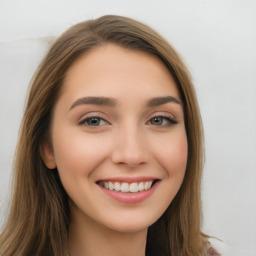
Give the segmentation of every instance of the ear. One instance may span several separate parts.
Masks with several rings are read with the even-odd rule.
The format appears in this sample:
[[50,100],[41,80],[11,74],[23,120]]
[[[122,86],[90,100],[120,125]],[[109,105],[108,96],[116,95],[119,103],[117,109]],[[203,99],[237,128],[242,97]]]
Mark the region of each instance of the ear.
[[56,164],[54,155],[53,148],[51,144],[48,139],[44,139],[42,143],[40,149],[41,157],[44,163],[48,169],[55,169],[57,167]]

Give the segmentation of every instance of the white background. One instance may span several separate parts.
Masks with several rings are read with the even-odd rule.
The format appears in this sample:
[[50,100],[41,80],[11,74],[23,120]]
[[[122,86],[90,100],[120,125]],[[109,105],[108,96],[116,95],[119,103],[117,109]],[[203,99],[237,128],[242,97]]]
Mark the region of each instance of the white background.
[[19,126],[22,115],[27,88],[30,80],[43,55],[47,50],[50,38],[57,36],[70,26],[80,21],[106,14],[115,14],[128,16],[139,20],[153,27],[169,40],[184,58],[193,76],[199,100],[205,131],[206,159],[203,182],[203,230],[207,233],[223,240],[223,242],[214,239],[213,243],[223,255],[232,256],[256,256],[256,250],[256,1],[252,0],[204,0],[165,0],[131,0],[127,1],[115,0],[42,0],[32,1],[26,0],[0,0],[0,226],[4,223],[5,213],[8,208],[8,197],[10,193],[10,182],[12,163]]

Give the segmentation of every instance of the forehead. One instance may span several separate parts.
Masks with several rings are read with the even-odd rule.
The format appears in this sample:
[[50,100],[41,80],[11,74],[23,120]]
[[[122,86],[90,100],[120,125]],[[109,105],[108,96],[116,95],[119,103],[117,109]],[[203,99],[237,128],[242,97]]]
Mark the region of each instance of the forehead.
[[162,94],[171,94],[174,96],[179,97],[178,90],[173,78],[169,71],[159,58],[151,54],[138,50],[127,49],[113,44],[106,44],[93,49],[79,57],[69,69],[64,80],[62,91],[64,93],[74,94],[79,91],[93,96],[95,94],[102,96],[111,92],[111,96],[121,90],[124,93],[128,94],[133,91],[133,94],[141,92],[145,95],[150,94],[160,94],[158,96],[164,96]]

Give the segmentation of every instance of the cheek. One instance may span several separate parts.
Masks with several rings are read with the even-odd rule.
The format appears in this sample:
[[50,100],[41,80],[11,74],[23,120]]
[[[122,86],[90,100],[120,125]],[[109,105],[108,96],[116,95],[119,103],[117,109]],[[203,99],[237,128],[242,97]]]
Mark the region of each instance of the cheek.
[[92,171],[99,165],[104,158],[107,153],[107,148],[103,143],[103,138],[100,136],[87,136],[83,133],[77,133],[75,129],[72,131],[67,131],[56,133],[53,142],[54,153],[57,166],[60,175],[71,175],[81,174],[89,176]]
[[161,171],[164,177],[158,187],[158,191],[155,195],[155,199],[158,203],[158,208],[156,212],[155,218],[157,219],[163,214],[175,197],[180,188],[183,181],[186,169],[187,163],[187,153],[188,149],[186,133],[181,131],[168,135],[168,134],[158,139],[158,143],[150,146],[155,150],[152,151],[155,161],[156,166],[161,166]]
[[180,132],[162,140],[155,149],[155,152],[156,158],[166,172],[166,175],[171,176],[176,175],[180,176],[179,175],[183,176],[185,172],[187,163],[188,149],[187,139],[185,130],[181,132]]

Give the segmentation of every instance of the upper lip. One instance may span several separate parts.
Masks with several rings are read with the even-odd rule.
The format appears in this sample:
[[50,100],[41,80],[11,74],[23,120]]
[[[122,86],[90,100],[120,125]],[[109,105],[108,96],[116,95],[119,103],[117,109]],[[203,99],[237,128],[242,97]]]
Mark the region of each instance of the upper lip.
[[160,180],[159,178],[155,177],[142,176],[140,177],[117,177],[105,178],[97,180],[97,183],[101,181],[110,182],[124,182],[131,183],[136,182],[149,181]]

